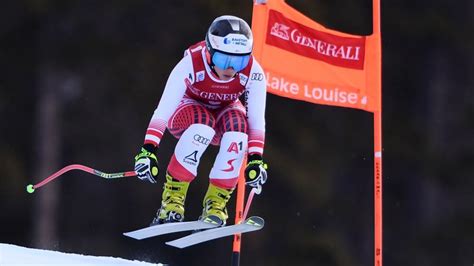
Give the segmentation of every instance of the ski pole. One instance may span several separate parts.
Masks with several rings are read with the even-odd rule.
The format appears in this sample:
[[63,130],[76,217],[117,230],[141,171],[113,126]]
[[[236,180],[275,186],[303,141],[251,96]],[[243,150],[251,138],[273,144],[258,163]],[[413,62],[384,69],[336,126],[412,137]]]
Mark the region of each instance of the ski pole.
[[255,194],[259,195],[261,192],[262,188],[263,187],[259,186],[256,188],[252,188],[249,194],[245,207],[243,215],[242,220],[245,220],[247,217],[248,212],[254,196]]
[[41,187],[52,181],[60,176],[65,173],[72,170],[79,170],[107,179],[113,179],[125,177],[136,176],[136,172],[132,171],[112,173],[105,173],[101,171],[82,165],[78,164],[73,164],[65,167],[54,173],[39,183],[34,185],[32,184],[27,185],[26,189],[28,193],[33,193],[36,189]]

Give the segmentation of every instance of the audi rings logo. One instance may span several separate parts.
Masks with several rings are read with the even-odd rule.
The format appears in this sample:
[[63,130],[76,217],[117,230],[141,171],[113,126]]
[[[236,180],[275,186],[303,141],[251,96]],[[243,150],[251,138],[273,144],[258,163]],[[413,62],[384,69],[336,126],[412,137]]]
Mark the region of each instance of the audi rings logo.
[[210,139],[204,137],[198,134],[195,134],[193,138],[196,141],[200,143],[205,145],[209,145],[210,141]]
[[259,81],[263,80],[263,74],[261,73],[252,73],[251,76],[251,80],[255,80]]

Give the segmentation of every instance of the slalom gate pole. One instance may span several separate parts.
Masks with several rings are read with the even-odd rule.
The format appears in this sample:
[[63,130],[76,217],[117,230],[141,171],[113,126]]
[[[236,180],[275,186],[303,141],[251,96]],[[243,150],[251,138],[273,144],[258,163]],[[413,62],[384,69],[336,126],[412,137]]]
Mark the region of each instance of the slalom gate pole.
[[45,185],[67,172],[73,170],[79,170],[101,177],[107,179],[115,179],[125,177],[136,176],[136,172],[132,171],[112,173],[105,173],[101,171],[82,165],[78,164],[73,164],[65,167],[59,170],[43,180],[37,184],[33,185],[34,184],[30,184],[26,187],[27,193],[33,193],[37,189]]
[[[260,194],[262,187],[260,186],[257,188],[252,188],[249,194],[244,209],[245,185],[245,177],[244,173],[245,167],[243,166],[239,177],[239,181],[237,189],[238,189],[237,194],[236,213],[235,224],[240,223],[246,219],[251,205],[255,194]],[[241,235],[242,234],[235,234],[234,237],[233,249],[232,260],[232,266],[239,266],[240,264]],[[244,160],[245,163],[242,165],[246,165],[246,161],[246,160]]]
[[[383,266],[383,189],[382,166],[382,97],[381,92],[378,100],[380,104],[379,110],[374,112],[374,266]],[[378,74],[374,77],[375,86],[380,88],[380,92],[382,89],[382,62],[381,55],[382,57],[381,30],[381,0],[372,0],[372,5],[373,35],[378,37],[377,53],[380,54],[380,60],[377,61],[377,70]]]
[[[236,210],[235,217],[235,224],[241,223],[243,219],[243,212],[245,192],[245,167],[247,163],[247,156],[245,156],[240,172],[239,179],[237,187]],[[231,266],[239,266],[240,264],[241,237],[241,234],[234,234],[233,249]]]
[[382,120],[380,111],[374,113],[374,136],[375,134],[374,143],[374,266],[382,266],[383,260],[382,258],[383,254],[383,198],[382,194],[383,192],[382,187],[383,182],[382,177],[382,137],[381,128]]

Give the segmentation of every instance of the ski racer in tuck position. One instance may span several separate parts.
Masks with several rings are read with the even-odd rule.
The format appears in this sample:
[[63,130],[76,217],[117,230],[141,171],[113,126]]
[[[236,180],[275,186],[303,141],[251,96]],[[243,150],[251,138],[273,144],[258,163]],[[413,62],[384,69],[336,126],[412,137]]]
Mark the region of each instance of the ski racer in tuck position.
[[[245,170],[246,181],[250,186],[257,187],[263,185],[267,179],[266,166],[262,158],[264,147],[265,124],[266,81],[262,68],[252,55],[253,38],[251,29],[245,21],[235,16],[221,16],[212,21],[204,40],[187,48],[184,56],[171,72],[166,84],[163,94],[147,128],[144,144],[135,159],[135,171],[140,179],[155,183],[158,175],[158,164],[156,153],[166,128],[178,139],[174,152],[167,167],[166,178],[163,189],[161,205],[151,225],[184,221],[185,200],[189,184],[196,176],[201,157],[209,145],[216,145],[220,147],[209,175],[209,186],[203,200],[202,220],[210,220],[224,226],[228,217],[226,206],[238,181],[239,172],[246,152],[248,152],[248,163]],[[245,108],[240,99],[242,95],[244,99]]]

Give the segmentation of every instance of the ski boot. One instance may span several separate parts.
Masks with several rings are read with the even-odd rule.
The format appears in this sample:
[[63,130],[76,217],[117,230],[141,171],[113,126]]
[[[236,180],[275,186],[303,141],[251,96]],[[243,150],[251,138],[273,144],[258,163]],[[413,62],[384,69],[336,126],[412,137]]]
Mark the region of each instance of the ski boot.
[[163,189],[161,206],[151,224],[152,225],[167,223],[172,222],[180,222],[184,220],[184,208],[185,200],[188,188],[190,183],[176,180],[171,175],[167,173],[166,176],[166,181]]
[[203,201],[203,210],[202,214],[199,219],[216,224],[220,226],[224,226],[228,217],[227,209],[226,204],[229,200],[234,189],[229,190],[222,188],[220,188],[210,183],[207,191]]

